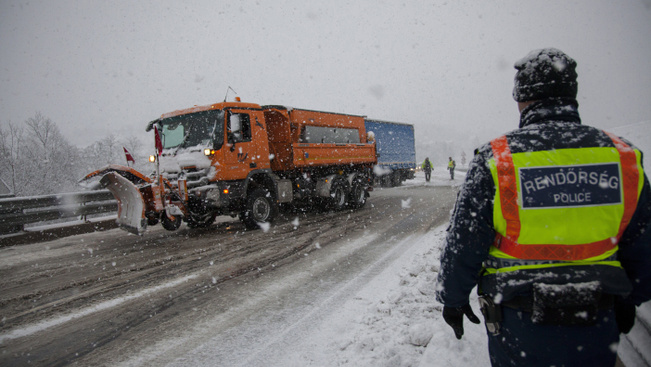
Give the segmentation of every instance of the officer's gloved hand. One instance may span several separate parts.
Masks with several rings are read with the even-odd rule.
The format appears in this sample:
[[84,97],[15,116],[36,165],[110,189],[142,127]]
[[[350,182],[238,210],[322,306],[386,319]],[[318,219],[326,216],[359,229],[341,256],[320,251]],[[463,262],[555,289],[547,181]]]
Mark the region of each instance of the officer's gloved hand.
[[449,307],[445,306],[443,309],[443,317],[446,323],[451,326],[454,331],[455,335],[457,339],[461,339],[464,333],[463,324],[463,318],[464,314],[472,323],[478,324],[481,322],[475,314],[474,314],[470,305],[466,304],[465,306],[459,307]]
[[636,308],[634,304],[626,303],[620,300],[616,299],[614,303],[615,318],[620,332],[626,334],[631,330],[634,325],[636,314]]

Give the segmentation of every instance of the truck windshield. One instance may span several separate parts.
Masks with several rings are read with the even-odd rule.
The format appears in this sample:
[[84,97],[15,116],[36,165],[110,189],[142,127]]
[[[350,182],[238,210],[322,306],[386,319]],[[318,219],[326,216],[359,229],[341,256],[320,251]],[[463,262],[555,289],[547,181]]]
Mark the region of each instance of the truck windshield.
[[161,127],[161,138],[164,149],[175,148],[186,148],[198,146],[205,147],[209,147],[216,150],[220,149],[223,144],[223,136],[224,112],[221,110],[210,110],[163,119],[158,122]]

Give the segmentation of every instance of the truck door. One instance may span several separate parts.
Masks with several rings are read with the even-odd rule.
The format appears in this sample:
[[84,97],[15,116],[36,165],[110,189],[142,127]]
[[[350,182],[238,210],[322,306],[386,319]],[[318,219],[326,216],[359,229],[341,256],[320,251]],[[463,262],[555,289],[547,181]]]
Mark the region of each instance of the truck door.
[[226,168],[225,166],[226,179],[233,180],[244,179],[250,171],[257,168],[256,158],[257,154],[256,146],[257,142],[253,141],[252,136],[251,116],[246,110],[228,110],[227,121],[226,127],[227,131],[227,141],[224,149]]

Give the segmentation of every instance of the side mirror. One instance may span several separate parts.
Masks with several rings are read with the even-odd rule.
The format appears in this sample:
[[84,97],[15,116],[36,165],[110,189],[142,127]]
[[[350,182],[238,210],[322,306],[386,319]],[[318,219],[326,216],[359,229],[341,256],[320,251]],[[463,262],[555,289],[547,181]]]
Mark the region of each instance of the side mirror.
[[234,151],[236,142],[234,133],[230,131],[228,132],[227,133],[227,142],[230,146],[230,151],[232,152]]

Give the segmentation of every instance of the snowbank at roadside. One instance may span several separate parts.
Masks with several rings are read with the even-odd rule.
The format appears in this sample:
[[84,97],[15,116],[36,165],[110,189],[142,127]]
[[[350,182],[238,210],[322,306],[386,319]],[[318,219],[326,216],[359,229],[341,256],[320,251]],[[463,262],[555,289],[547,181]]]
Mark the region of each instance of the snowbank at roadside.
[[[340,337],[331,344],[336,359],[329,365],[348,366],[485,366],[490,365],[487,348],[487,339],[483,325],[466,324],[465,335],[461,341],[456,339],[452,330],[445,323],[441,316],[442,305],[434,299],[434,287],[439,267],[439,258],[445,235],[445,225],[415,240],[416,244],[390,267],[368,284],[354,299],[347,302],[344,308],[347,317],[335,321],[341,329],[335,330]],[[476,296],[470,301],[477,314]]]
[[[395,260],[332,313],[313,325],[313,331],[301,340],[300,345],[288,346],[285,356],[279,363],[284,366],[482,366],[490,365],[484,326],[467,323],[464,337],[460,341],[456,339],[452,330],[442,319],[442,305],[435,300],[434,292],[439,266],[439,260],[445,237],[447,223],[425,234],[410,236],[400,245],[404,250]],[[426,183],[422,173],[417,174],[416,179],[406,181],[401,188],[418,185],[435,186],[446,186],[462,183],[463,173],[451,183],[447,170],[436,167],[430,182]],[[479,315],[476,298],[473,294],[471,301],[473,309]]]

